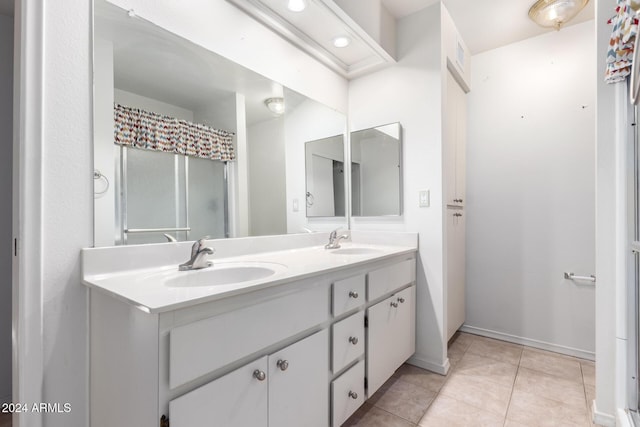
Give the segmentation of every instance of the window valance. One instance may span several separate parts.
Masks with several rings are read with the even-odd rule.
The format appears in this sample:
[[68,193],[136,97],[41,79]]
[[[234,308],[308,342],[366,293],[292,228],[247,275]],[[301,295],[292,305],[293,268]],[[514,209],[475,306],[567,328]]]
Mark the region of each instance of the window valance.
[[217,129],[201,124],[192,123],[187,121],[131,107],[115,104],[114,108],[115,130],[115,144],[135,148],[185,155],[207,159],[225,161],[235,160],[235,154],[233,146],[233,139],[234,133]]

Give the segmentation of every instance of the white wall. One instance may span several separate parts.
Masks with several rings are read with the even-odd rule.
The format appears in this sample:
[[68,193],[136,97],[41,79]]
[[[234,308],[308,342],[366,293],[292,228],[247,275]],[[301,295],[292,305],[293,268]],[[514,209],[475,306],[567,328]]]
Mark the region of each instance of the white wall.
[[[419,255],[417,269],[417,334],[416,353],[411,362],[439,372],[445,371],[446,348],[444,344],[443,239],[441,90],[443,82],[440,40],[441,10],[440,3],[397,21],[398,39],[397,64],[375,73],[351,81],[349,87],[349,117],[351,130],[359,130],[399,121],[403,128],[403,164],[404,216],[394,218],[363,219],[353,218],[352,225],[353,230],[405,230],[419,233]],[[431,208],[418,208],[418,192],[422,189],[431,189]]]
[[590,21],[473,56],[472,89],[469,95],[467,160],[466,309],[466,326],[527,340],[550,344],[557,350],[592,358],[595,350],[595,287],[563,279],[564,271],[584,275],[595,274],[595,97],[596,59],[593,47],[594,23]]
[[253,236],[260,235],[287,234],[286,215],[286,193],[284,117],[278,117],[251,125],[247,130],[249,189],[249,234]]
[[12,206],[8,202],[12,197],[12,162],[13,104],[13,17],[0,15],[0,148],[3,152],[0,156],[0,200],[4,201],[0,207],[0,343],[0,403],[11,401],[12,368],[11,361],[12,354],[11,349],[12,344],[11,335],[11,286],[13,246],[12,237]]

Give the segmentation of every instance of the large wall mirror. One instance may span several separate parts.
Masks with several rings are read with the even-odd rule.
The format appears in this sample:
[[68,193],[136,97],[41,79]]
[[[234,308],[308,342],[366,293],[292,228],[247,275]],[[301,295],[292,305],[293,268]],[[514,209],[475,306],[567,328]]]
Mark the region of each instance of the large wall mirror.
[[[95,0],[94,69],[94,133],[95,245],[158,243],[171,239],[192,240],[209,234],[212,238],[297,233],[308,225],[306,203],[305,143],[344,134],[347,122],[344,115],[140,18],[104,0]],[[192,144],[191,135],[207,134],[206,144]],[[342,205],[334,203],[333,215],[344,216],[344,196]],[[345,217],[337,226],[347,226]]]
[[350,140],[351,148],[351,213],[353,217],[397,216],[402,214],[402,129],[400,123],[393,123],[387,125],[351,132]]

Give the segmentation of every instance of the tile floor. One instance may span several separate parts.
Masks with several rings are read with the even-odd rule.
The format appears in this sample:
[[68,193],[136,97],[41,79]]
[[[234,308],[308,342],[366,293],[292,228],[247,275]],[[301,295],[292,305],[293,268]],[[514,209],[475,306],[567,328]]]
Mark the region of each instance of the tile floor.
[[549,426],[558,427],[591,426],[590,407],[595,395],[595,367],[593,362],[469,334],[458,333],[450,344],[448,353],[452,368],[447,376],[442,376],[405,364],[343,425],[350,427],[454,427],[462,426],[485,427],[526,427]]

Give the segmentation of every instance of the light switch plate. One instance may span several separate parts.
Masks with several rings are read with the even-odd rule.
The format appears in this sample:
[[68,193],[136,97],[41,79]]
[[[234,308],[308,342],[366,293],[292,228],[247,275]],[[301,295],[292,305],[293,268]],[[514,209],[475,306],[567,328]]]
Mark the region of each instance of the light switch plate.
[[430,205],[430,191],[428,190],[420,190],[419,193],[419,207],[429,207]]
[[292,204],[292,208],[293,212],[298,212],[299,210],[299,203],[297,198],[294,198]]

